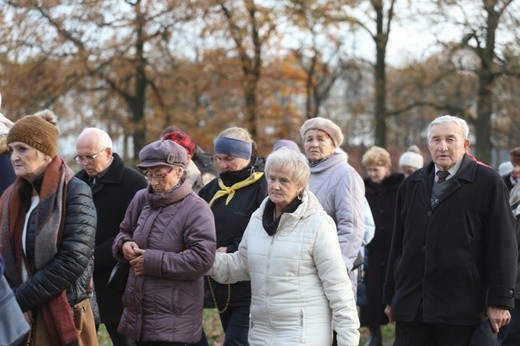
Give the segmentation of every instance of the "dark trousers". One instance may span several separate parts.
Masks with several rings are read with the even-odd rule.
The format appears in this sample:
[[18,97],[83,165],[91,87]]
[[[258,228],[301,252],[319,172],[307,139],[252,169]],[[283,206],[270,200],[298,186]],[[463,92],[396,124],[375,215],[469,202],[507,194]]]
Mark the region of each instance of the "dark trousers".
[[224,332],[225,332],[225,339],[224,346],[245,346],[249,345],[248,342],[249,320],[249,306],[245,307],[229,307],[225,312],[220,314],[220,317]]
[[419,345],[424,346],[443,346],[447,345],[454,346],[467,346],[473,333],[477,328],[479,326],[459,326],[436,323],[425,323],[420,321],[406,322],[401,322],[397,321],[395,329],[395,339],[394,346],[415,346]]
[[107,331],[114,346],[135,346],[136,344],[135,340],[128,338],[123,335],[118,333],[117,330],[118,324],[110,324],[104,323]]

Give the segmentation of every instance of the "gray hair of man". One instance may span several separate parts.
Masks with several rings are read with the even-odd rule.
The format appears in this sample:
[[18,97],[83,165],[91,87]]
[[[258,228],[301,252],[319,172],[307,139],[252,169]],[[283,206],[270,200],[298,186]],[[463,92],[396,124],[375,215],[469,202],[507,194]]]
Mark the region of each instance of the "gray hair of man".
[[427,140],[429,141],[431,137],[431,130],[433,126],[449,122],[452,122],[456,124],[460,129],[463,136],[465,140],[470,138],[469,137],[469,127],[466,121],[463,119],[459,117],[450,115],[444,115],[438,117],[431,122],[428,127],[427,132]]
[[89,127],[84,129],[83,130],[78,137],[78,140],[80,137],[87,136],[91,136],[97,140],[97,143],[98,147],[102,149],[107,148],[113,149],[113,144],[112,140],[108,134],[108,133],[101,129],[93,127]]
[[291,178],[301,189],[302,194],[306,192],[307,190],[310,178],[310,170],[306,156],[299,152],[297,152],[286,147],[283,147],[273,152],[267,157],[264,170],[268,181],[269,181],[269,173],[273,170],[280,170],[288,173]]

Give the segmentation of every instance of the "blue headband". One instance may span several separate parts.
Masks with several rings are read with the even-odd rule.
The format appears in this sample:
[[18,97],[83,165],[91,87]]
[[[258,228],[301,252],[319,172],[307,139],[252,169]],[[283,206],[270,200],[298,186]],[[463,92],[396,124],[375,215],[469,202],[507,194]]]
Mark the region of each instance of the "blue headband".
[[245,159],[247,160],[251,158],[252,152],[252,144],[241,140],[225,137],[218,137],[215,141],[214,152],[218,154],[224,154]]

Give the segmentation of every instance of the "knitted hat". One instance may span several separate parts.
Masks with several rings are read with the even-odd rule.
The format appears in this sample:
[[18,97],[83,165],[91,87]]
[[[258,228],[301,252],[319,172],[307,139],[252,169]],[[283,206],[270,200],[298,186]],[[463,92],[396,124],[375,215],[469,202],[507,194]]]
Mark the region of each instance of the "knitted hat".
[[510,153],[510,160],[514,166],[516,164],[519,165],[520,163],[520,147],[516,147],[512,149],[511,149],[509,153]]
[[7,138],[7,144],[15,142],[21,142],[30,146],[51,157],[52,158],[56,156],[58,143],[58,129],[55,124],[56,118],[54,114],[50,111],[44,111],[31,115],[27,115],[16,121],[9,131]]
[[303,140],[306,132],[312,129],[316,130],[320,130],[326,132],[332,139],[336,148],[340,146],[343,142],[344,138],[340,127],[330,120],[325,118],[320,117],[317,117],[306,120],[299,131]]
[[181,145],[169,140],[160,140],[151,143],[142,148],[138,155],[142,163],[138,165],[138,168],[143,169],[159,166],[169,166],[180,165],[185,167],[187,163],[187,152]]
[[412,151],[408,151],[403,153],[400,157],[399,161],[399,165],[400,167],[405,166],[409,166],[418,169],[423,167],[424,161],[424,160],[422,155]]
[[170,140],[175,142],[179,144],[186,149],[188,155],[192,157],[196,149],[196,146],[192,139],[186,134],[182,132],[179,130],[175,130],[165,134],[162,139],[165,140]]

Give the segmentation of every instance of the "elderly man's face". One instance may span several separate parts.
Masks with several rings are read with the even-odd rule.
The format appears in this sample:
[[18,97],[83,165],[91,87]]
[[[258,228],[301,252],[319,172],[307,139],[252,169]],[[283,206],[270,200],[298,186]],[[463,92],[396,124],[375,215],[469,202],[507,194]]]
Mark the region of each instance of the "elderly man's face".
[[459,126],[453,122],[447,122],[432,126],[430,136],[428,140],[428,147],[433,161],[437,166],[443,170],[448,170],[460,161],[469,146],[469,140],[465,139]]

